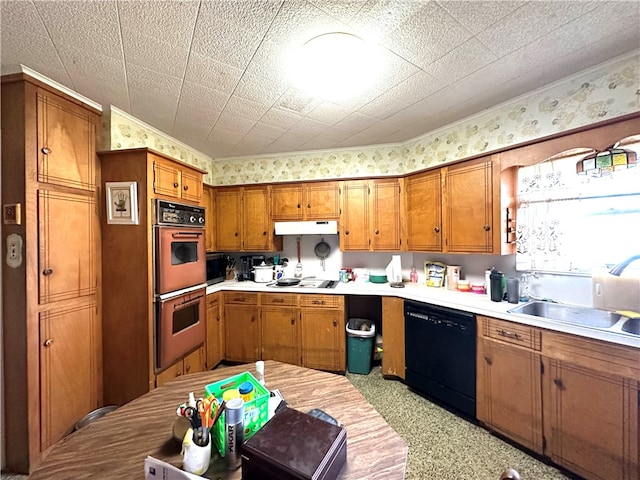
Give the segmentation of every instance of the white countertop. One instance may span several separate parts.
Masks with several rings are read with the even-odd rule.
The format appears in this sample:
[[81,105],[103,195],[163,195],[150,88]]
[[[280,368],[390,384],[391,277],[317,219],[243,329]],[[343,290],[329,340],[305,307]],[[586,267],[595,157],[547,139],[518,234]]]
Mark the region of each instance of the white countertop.
[[461,310],[528,325],[633,347],[640,348],[640,336],[620,331],[620,322],[610,329],[602,329],[577,325],[528,315],[506,312],[517,305],[506,302],[492,302],[488,295],[465,292],[453,291],[442,288],[431,287],[421,284],[404,283],[404,288],[392,288],[389,283],[382,284],[355,282],[339,283],[336,288],[320,289],[293,287],[272,287],[267,284],[248,281],[239,282],[234,280],[230,280],[207,287],[207,294],[226,290],[231,291],[235,290],[272,293],[283,292],[306,294],[369,295],[392,296]]

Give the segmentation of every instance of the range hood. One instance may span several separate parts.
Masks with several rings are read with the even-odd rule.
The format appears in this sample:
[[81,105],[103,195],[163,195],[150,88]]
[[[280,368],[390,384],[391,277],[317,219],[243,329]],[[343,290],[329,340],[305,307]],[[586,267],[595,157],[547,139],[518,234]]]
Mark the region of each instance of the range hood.
[[332,220],[328,221],[299,221],[275,222],[275,235],[293,235],[316,234],[336,234],[338,233],[336,220]]

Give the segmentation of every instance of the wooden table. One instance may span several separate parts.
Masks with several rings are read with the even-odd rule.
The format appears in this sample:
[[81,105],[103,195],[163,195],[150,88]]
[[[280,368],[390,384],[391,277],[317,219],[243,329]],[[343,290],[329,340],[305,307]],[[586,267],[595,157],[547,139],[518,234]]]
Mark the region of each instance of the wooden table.
[[[194,390],[196,397],[204,395],[204,386],[248,370],[254,373],[254,364],[249,364],[223,368],[180,377],[136,399],[64,438],[50,452],[35,472],[30,476],[30,480],[43,480],[96,478],[105,479],[127,479],[144,478],[144,460],[149,455],[181,468],[182,462],[180,453],[181,443],[172,436],[172,428],[176,407],[186,401],[189,392]],[[391,480],[404,478],[408,449],[404,441],[386,422],[344,376],[319,371],[273,361],[265,361],[265,377],[267,389],[279,389],[290,407],[306,412],[314,408],[320,408],[343,424],[347,430],[347,461],[338,478],[345,479]],[[241,479],[241,470],[227,471],[224,460],[215,453],[206,477],[210,479]]]

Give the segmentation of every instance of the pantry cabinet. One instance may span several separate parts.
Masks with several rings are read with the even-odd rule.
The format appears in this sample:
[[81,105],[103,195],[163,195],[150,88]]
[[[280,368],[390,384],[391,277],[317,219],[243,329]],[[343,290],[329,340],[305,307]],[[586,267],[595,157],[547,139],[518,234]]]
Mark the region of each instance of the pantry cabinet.
[[220,293],[207,294],[206,301],[206,368],[211,369],[218,365],[225,357],[225,341],[224,320],[221,311]]
[[401,191],[399,178],[343,182],[342,191],[342,214],[340,218],[340,246],[343,251],[365,250],[370,251],[399,251],[401,247],[401,230],[400,217],[401,210],[400,195]]
[[271,197],[271,218],[275,221],[331,220],[340,218],[340,182],[330,181],[328,182],[321,182],[286,184],[277,184],[272,186]]
[[2,166],[2,203],[11,213],[6,215],[2,227],[4,244],[12,243],[13,259],[7,256],[2,266],[3,351],[4,363],[12,368],[4,368],[3,428],[5,437],[12,440],[5,444],[5,468],[28,474],[38,462],[43,452],[73,430],[76,423],[89,412],[103,405],[101,333],[101,239],[97,193],[101,170],[96,159],[96,134],[101,111],[98,105],[79,95],[63,93],[39,79],[21,73],[2,77]]
[[264,186],[254,187],[223,187],[215,189],[213,198],[216,223],[215,247],[216,251],[232,251],[236,252],[245,251],[257,252],[262,251],[276,251],[282,249],[282,237],[275,236],[273,223],[269,213],[270,187]]

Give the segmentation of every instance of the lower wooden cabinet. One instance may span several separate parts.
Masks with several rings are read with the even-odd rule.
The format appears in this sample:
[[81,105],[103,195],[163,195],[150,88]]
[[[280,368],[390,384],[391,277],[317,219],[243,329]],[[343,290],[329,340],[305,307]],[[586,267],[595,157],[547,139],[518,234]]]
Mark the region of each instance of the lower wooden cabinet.
[[478,315],[477,372],[477,417],[487,427],[550,459],[555,463],[589,480],[621,479],[626,480],[639,480],[639,416],[640,350],[576,336],[548,331]]
[[225,356],[227,360],[237,362],[253,362],[259,360],[261,347],[260,336],[260,312],[258,302],[259,294],[251,292],[224,292],[224,302]]
[[283,294],[262,294],[261,302],[262,342],[262,360],[274,360],[292,364],[300,365],[299,316],[299,310],[297,306],[297,295],[290,293]]
[[310,368],[333,371],[344,371],[346,367],[344,297],[335,295],[309,295],[305,294],[300,296],[301,318],[301,334],[302,366]]
[[382,330],[384,334],[383,340],[384,350],[382,357],[382,371],[383,375],[397,377],[403,379],[405,378],[405,339],[404,308],[404,299],[396,297],[382,297]]
[[206,354],[205,347],[202,346],[185,357],[172,365],[160,373],[156,377],[156,387],[159,387],[178,376],[205,371]]
[[211,369],[220,363],[225,357],[225,334],[223,317],[220,311],[220,293],[213,293],[206,296],[206,368]]

